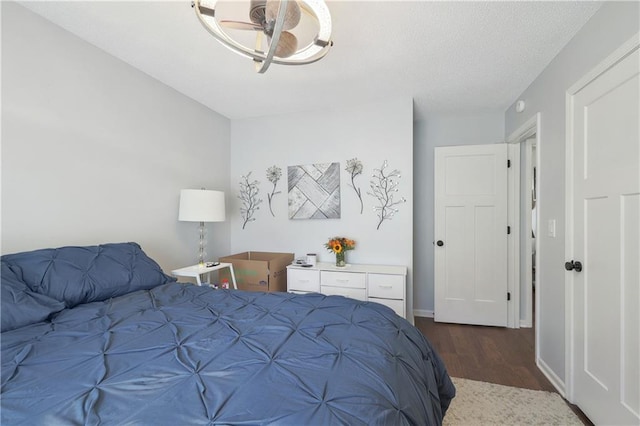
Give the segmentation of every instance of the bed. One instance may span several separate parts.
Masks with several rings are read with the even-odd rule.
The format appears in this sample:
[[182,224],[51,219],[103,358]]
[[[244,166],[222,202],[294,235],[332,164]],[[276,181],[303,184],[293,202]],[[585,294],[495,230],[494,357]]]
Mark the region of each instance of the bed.
[[456,391],[440,358],[418,330],[383,305],[335,296],[245,292],[234,290],[220,290],[179,283],[164,272],[135,242],[39,250],[2,256],[1,423],[8,425],[100,424],[111,425],[141,424],[166,425],[223,424],[344,425],[439,425]]

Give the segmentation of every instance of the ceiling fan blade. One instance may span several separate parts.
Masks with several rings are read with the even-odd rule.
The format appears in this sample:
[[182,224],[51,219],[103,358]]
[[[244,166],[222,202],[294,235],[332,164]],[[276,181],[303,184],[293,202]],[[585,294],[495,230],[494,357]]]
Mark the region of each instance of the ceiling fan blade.
[[[297,37],[292,33],[287,31],[283,31],[280,35],[280,39],[276,48],[275,55],[276,57],[285,58],[289,57],[297,52],[298,44]],[[268,38],[269,43],[271,43],[271,37]]]
[[263,29],[262,27],[253,23],[243,22],[239,21],[225,20],[221,20],[220,25],[226,28],[242,30],[247,30],[262,31]]
[[[289,30],[295,28],[300,21],[301,13],[299,3],[295,0],[289,0],[287,3],[283,27],[283,30]],[[275,21],[277,17],[280,4],[280,0],[267,0],[265,14],[267,21]]]

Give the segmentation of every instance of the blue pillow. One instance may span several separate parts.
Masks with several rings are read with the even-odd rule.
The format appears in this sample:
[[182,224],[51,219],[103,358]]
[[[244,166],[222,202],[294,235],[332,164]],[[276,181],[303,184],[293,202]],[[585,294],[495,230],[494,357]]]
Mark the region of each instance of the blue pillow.
[[63,310],[65,307],[64,303],[43,295],[30,291],[26,284],[20,280],[7,264],[2,262],[0,274],[1,279],[0,302],[1,331],[3,332],[18,328],[27,325],[40,322],[46,319],[53,313]]
[[164,274],[159,265],[145,254],[137,243],[116,243],[95,246],[77,247],[65,247],[54,249],[45,249],[2,256],[2,260],[21,273],[20,278],[35,292],[63,302],[69,308],[84,303],[104,300],[142,289],[149,289],[177,279]]

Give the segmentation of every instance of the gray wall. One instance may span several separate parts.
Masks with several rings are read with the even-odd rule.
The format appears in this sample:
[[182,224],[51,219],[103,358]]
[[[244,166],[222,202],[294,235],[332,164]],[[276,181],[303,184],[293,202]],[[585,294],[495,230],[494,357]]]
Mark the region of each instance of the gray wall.
[[[316,252],[320,261],[334,261],[335,257],[322,246],[331,236],[345,236],[356,240],[357,248],[347,254],[347,262],[404,265],[411,271],[413,244],[413,106],[411,98],[405,98],[336,109],[232,121],[231,153],[232,159],[231,179],[234,204],[231,220],[231,247],[234,252],[251,250],[292,252],[299,257],[309,252]],[[307,220],[292,220],[288,219],[287,167],[291,166],[339,162],[341,171],[341,219]],[[389,170],[398,169],[402,175],[395,198],[405,197],[407,202],[398,206],[399,211],[394,219],[384,222],[377,231],[377,217],[373,210],[376,200],[367,194],[373,169],[381,167],[384,160],[388,160]],[[252,171],[252,178],[260,181],[260,196],[263,200],[255,222],[249,222],[243,231],[239,212],[240,202],[236,197],[241,176]],[[364,210],[361,215],[359,200],[350,185],[350,176],[345,170],[347,160],[356,157],[363,162],[364,172],[355,180],[361,189],[364,202]],[[266,178],[266,169],[273,165],[280,167],[283,173],[278,189],[283,192],[275,197],[273,206],[275,218],[269,213],[267,195],[272,185]]]
[[414,226],[414,305],[417,315],[424,316],[432,315],[434,307],[434,269],[433,265],[434,249],[433,245],[434,223],[434,148],[440,146],[492,144],[504,141],[504,115],[502,111],[459,114],[429,114],[427,120],[414,123],[414,195],[415,201]]
[[[539,347],[540,361],[556,375],[559,381],[565,382],[565,273],[563,266],[565,259],[565,104],[566,91],[584,75],[640,30],[640,2],[604,2],[602,7],[519,98],[525,100],[527,106],[525,112],[517,114],[513,104],[505,113],[505,135],[509,135],[521,126],[537,112],[541,112],[541,128],[538,148],[540,157],[539,182],[539,260],[536,290],[540,298],[539,312]],[[556,238],[548,237],[545,231],[549,220],[556,220]]]
[[[230,121],[13,2],[2,3],[2,253],[65,245],[80,245],[122,241],[136,241],[167,270],[197,261],[197,224],[177,222],[179,189],[204,187],[229,191]],[[211,258],[229,252],[229,223],[208,224]]]

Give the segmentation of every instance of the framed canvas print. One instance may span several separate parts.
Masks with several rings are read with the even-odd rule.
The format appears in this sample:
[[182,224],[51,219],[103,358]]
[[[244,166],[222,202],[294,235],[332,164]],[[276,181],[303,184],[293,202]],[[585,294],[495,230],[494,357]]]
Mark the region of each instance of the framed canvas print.
[[288,202],[290,219],[333,219],[340,218],[340,164],[336,162],[294,166],[288,166]]

